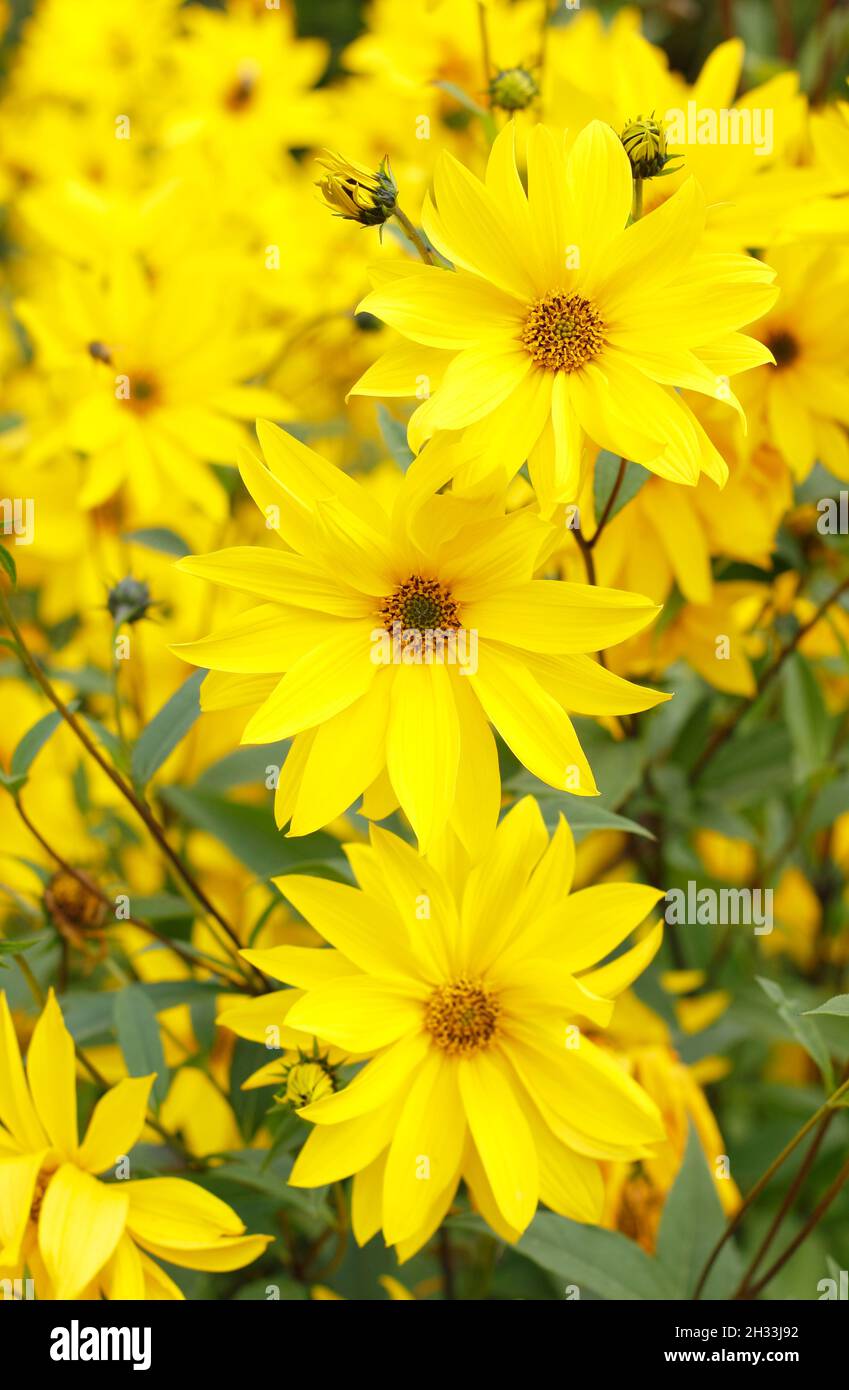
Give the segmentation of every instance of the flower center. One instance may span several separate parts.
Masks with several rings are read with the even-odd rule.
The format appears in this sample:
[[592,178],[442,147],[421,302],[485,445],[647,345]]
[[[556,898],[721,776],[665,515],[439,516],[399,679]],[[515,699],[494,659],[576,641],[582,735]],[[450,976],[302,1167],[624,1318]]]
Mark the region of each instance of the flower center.
[[469,1056],[488,1046],[496,1031],[501,1002],[479,982],[463,977],[457,981],[437,987],[430,996],[425,1009],[425,1026],[430,1033],[435,1044],[451,1055]]
[[161,394],[159,382],[150,374],[146,372],[128,374],[129,389],[126,395],[122,398],[127,407],[137,414],[143,415],[160,402]]
[[389,596],[383,600],[380,609],[380,617],[386,629],[391,632],[397,622],[403,630],[414,630],[423,633],[434,630],[455,629],[461,627],[457,604],[448,590],[435,580],[412,574]]
[[792,333],[782,330],[773,335],[766,344],[772,352],[775,359],[776,367],[781,368],[789,365],[799,356],[799,345]]
[[541,299],[532,306],[525,322],[521,340],[535,362],[551,370],[575,371],[597,355],[603,347],[603,321],[589,300],[577,293],[567,294],[556,292]]
[[77,877],[61,868],[51,878],[45,888],[44,899],[48,912],[59,929],[69,927],[84,931],[98,931],[106,920],[107,908],[94,883],[87,874],[80,870]]

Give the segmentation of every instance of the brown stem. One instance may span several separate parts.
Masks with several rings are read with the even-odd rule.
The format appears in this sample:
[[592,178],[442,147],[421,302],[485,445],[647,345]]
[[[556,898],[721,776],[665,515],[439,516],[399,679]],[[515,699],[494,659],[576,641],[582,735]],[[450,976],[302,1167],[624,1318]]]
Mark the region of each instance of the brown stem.
[[[63,702],[31,654],[12,614],[5,594],[0,587],[0,608],[5,622],[15,639],[21,661],[89,754],[138,815],[181,881],[208,915],[215,921],[231,940],[237,951],[241,951],[241,942],[236,932],[209,899],[200,885],[172,848],[159,824],[148,807],[118,772],[106,761],[82,724]],[[265,985],[264,977],[258,976]]]
[[[31,820],[17,796],[14,801],[17,813],[25,826],[46,852],[59,866],[63,871],[73,877],[87,892],[91,892],[110,909],[114,906],[113,902],[95,881],[86,877],[63,858],[47,840]],[[153,926],[132,916],[122,919],[149,934],[171,950],[182,960],[194,969],[199,964],[190,953],[184,951],[181,943],[156,930]],[[244,988],[245,981],[232,976],[220,966],[206,959],[202,965],[227,984],[238,989]]]
[[806,1136],[836,1105],[841,1096],[849,1089],[848,1077],[823,1103],[788,1142],[782,1151],[771,1163],[747,1195],[728,1223],[724,1231],[714,1246],[705,1264],[693,1294],[693,1300],[698,1301],[710,1273],[722,1249],[739,1226],[745,1214],[781,1166]]
[[586,544],[591,550],[597,543],[606,525],[625,476],[626,466],[626,458],[621,458],[617,476],[598,523],[594,534]]
[[753,1299],[765,1288],[796,1251],[819,1222],[849,1177],[849,1158],[847,1158],[835,1179],[821,1199],[805,1224],[762,1278],[748,1290],[748,1296]]
[[778,656],[765,674],[754,697],[744,700],[729,719],[715,731],[692,768],[691,781],[696,782],[707,764],[728,740],[752,705],[769,687],[777,677],[787,659],[794,653],[805,636],[822,618],[828,610],[849,588],[849,576],[819,605],[812,617],[798,629],[792,640],[783,647]]
[[752,1279],[771,1245],[785,1217],[793,1205],[797,1196],[811,1169],[829,1127],[836,1112],[832,1109],[821,1121],[807,1152],[768,1230],[740,1282],[735,1298],[748,1298]]

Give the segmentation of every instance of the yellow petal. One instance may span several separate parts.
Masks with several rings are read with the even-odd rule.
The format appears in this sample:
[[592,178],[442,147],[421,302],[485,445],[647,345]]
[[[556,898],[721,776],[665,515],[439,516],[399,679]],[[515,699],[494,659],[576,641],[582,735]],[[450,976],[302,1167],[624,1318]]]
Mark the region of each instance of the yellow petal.
[[137,1078],[124,1078],[97,1102],[84,1139],[77,1156],[77,1161],[81,1167],[95,1174],[113,1167],[121,1157],[126,1156],[141,1135],[149,1096],[155,1075]]
[[488,1054],[482,1053],[474,1057],[460,1059],[458,1066],[459,1089],[474,1143],[504,1221],[521,1232],[528,1226],[536,1210],[538,1195],[538,1167],[536,1151],[528,1123],[501,1068]]
[[27,1057],[27,1074],[31,1095],[40,1119],[53,1145],[64,1157],[72,1157],[76,1152],[78,1140],[76,1098],[76,1069],[74,1044],[64,1022],[52,988],[34,1031]]
[[421,852],[425,853],[433,838],[444,828],[453,803],[460,752],[460,728],[448,667],[439,662],[417,666],[399,665],[393,685],[387,740],[387,768],[393,788],[417,835]]
[[432,1048],[429,1057],[412,1077],[389,1151],[384,1178],[383,1229],[387,1243],[395,1243],[409,1237],[426,1219],[429,1207],[448,1186],[455,1188],[466,1137],[466,1123],[457,1082],[457,1068],[453,1061]]
[[0,992],[0,1120],[21,1149],[39,1150],[48,1146],[48,1139],[33,1105],[27,1085],[11,1014],[7,1002],[5,992]]
[[95,1278],[112,1255],[124,1230],[129,1206],[128,1183],[104,1184],[71,1164],[64,1164],[51,1178],[41,1206],[38,1237],[40,1251],[48,1273],[55,1287],[55,1297],[60,1300],[77,1298]]

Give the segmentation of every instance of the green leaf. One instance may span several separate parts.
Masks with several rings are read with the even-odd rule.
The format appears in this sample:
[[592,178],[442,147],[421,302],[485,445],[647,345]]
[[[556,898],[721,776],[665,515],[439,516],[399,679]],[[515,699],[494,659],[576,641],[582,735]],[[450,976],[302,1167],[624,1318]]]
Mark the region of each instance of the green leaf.
[[[25,779],[36,756],[62,721],[62,717],[58,711],[52,711],[38,720],[21,739],[12,755],[10,767],[14,777]],[[78,702],[74,701],[67,707],[73,712],[78,706]]]
[[261,806],[238,803],[210,793],[179,787],[167,787],[161,793],[162,799],[188,823],[209,833],[226,845],[229,850],[257,876],[266,879],[285,872],[292,872],[306,861],[329,859],[341,865],[343,860],[338,841],[324,831],[288,840],[276,827],[270,805]]
[[619,814],[600,804],[598,798],[581,797],[549,789],[530,774],[523,773],[512,779],[508,786],[509,791],[518,797],[527,794],[535,795],[546,825],[550,830],[555,827],[561,813],[567,820],[574,834],[578,837],[598,829],[615,829],[649,839],[655,838],[651,832],[637,822]]
[[11,580],[13,587],[17,582],[17,574],[16,565],[11,553],[6,547],[0,544],[0,564]]
[[114,1022],[116,1034],[130,1076],[137,1077],[157,1073],[151,1094],[156,1110],[168,1093],[169,1075],[165,1060],[155,1007],[143,990],[133,983],[116,993],[114,1003]]
[[604,1299],[621,1301],[674,1299],[677,1293],[666,1271],[639,1246],[621,1234],[598,1227],[580,1224],[547,1212],[540,1212],[514,1249],[558,1277],[564,1285],[575,1284],[582,1291],[589,1290]]
[[841,994],[833,997],[815,1009],[804,1011],[803,1017],[817,1014],[838,1017],[849,1017],[849,994]]
[[799,1011],[794,1001],[786,996],[780,985],[763,977],[756,976],[757,981],[774,1005],[779,1016],[792,1034],[814,1061],[822,1075],[829,1091],[834,1089],[834,1079],[828,1050],[815,1024],[807,1022],[805,1017]]
[[242,1136],[248,1144],[253,1138],[268,1106],[268,1093],[263,1089],[242,1090],[242,1084],[261,1067],[274,1058],[262,1044],[237,1038],[233,1050],[230,1067],[229,1099]]
[[192,674],[157,713],[142,733],[134,747],[132,757],[132,777],[137,786],[144,786],[188,732],[200,715],[200,686],[206,671],[197,671]]
[[195,916],[193,908],[182,898],[174,894],[163,892],[150,895],[132,897],[132,916],[146,922],[189,920]]
[[[607,451],[602,450],[596,460],[593,483],[593,496],[596,521],[600,520],[605,511],[619,475],[621,459]],[[634,462],[626,461],[622,479],[607,517],[607,521],[611,520],[639,491],[648,479],[649,475],[647,470]]]
[[220,793],[239,786],[264,784],[270,766],[279,769],[284,761],[292,740],[282,740],[274,743],[240,747],[205,768],[197,780],[196,786],[198,790]]
[[794,753],[794,763],[799,781],[803,780],[824,763],[830,747],[832,734],[831,723],[819,684],[809,663],[796,651],[787,659],[781,672],[782,686],[782,706],[785,720],[791,735]]
[[698,780],[699,792],[711,791],[720,792],[725,803],[734,802],[744,805],[754,800],[761,802],[773,791],[784,793],[787,788],[787,771],[793,752],[791,740],[787,729],[780,723],[775,723],[754,729],[750,724],[731,738],[707,766]]
[[122,538],[127,541],[139,544],[155,551],[171,555],[177,558],[181,558],[191,553],[190,548],[180,535],[169,528],[160,527],[138,529],[124,534]]
[[414,458],[407,442],[407,435],[406,426],[392,415],[384,405],[377,405],[377,417],[383,440],[390,454],[405,472]]
[[810,834],[823,829],[830,829],[837,817],[844,812],[849,804],[849,777],[841,776],[831,781],[820,790],[816,797],[808,823]]
[[12,955],[24,954],[29,950],[39,945],[45,944],[52,939],[52,934],[45,932],[36,936],[26,937],[8,937],[0,940],[0,956],[5,954]]
[[[726,1219],[697,1134],[691,1125],[684,1158],[663,1210],[656,1249],[657,1258],[668,1275],[679,1299],[691,1298],[703,1268],[726,1226]],[[704,1288],[704,1297],[708,1299],[726,1299],[732,1296],[742,1277],[742,1265],[736,1248],[728,1241],[718,1257]]]

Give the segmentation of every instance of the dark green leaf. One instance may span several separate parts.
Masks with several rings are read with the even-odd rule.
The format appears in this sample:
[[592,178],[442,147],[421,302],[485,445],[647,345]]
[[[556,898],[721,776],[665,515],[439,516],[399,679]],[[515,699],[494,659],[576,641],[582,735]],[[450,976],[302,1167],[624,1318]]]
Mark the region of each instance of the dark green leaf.
[[548,1212],[537,1214],[528,1230],[515,1247],[522,1254],[556,1275],[566,1285],[574,1284],[582,1291],[587,1289],[606,1300],[663,1300],[676,1298],[676,1291],[666,1271],[638,1245],[619,1233],[597,1227],[576,1223]]
[[123,539],[144,546],[149,549],[181,558],[191,553],[190,548],[180,535],[168,528],[158,527],[141,529],[124,534]]
[[199,690],[206,672],[198,671],[192,674],[158,712],[139,737],[132,754],[132,776],[137,785],[144,786],[192,727],[200,713]]
[[406,425],[395,419],[384,405],[378,404],[377,409],[378,422],[384,442],[392,457],[405,472],[414,457],[407,441]]
[[[698,1137],[691,1126],[684,1159],[664,1206],[658,1237],[656,1255],[681,1300],[690,1298],[713,1248],[725,1228],[726,1220]],[[742,1266],[736,1248],[729,1242],[723,1248],[705,1285],[703,1296],[709,1299],[724,1299],[732,1296],[742,1276]]]
[[826,1015],[838,1017],[849,1017],[849,993],[835,996],[813,1010],[806,1010],[803,1016],[818,1015]]
[[11,580],[14,586],[17,582],[17,575],[16,564],[10,551],[4,546],[0,544],[0,566],[7,573]]
[[[604,449],[597,456],[593,481],[594,495],[593,499],[596,522],[601,520],[616,485],[622,460]],[[625,461],[624,472],[606,520],[610,521],[637,493],[647,481],[649,474],[646,469],[630,461]]]
[[827,1048],[815,1024],[807,1021],[807,1017],[800,1013],[796,1004],[785,995],[780,985],[773,981],[757,976],[757,981],[775,1006],[777,1013],[795,1038],[809,1054],[819,1069],[830,1091],[834,1086],[832,1067]]
[[137,1077],[157,1073],[151,1095],[156,1109],[167,1095],[169,1080],[155,1008],[145,993],[133,983],[116,993],[114,999],[114,1020],[116,1035],[130,1076]]
[[323,831],[305,837],[287,838],[276,828],[271,807],[241,804],[206,792],[170,786],[162,791],[162,799],[190,824],[209,833],[226,845],[231,852],[254,873],[263,879],[295,870],[306,860],[324,859],[341,862],[342,857],[338,841]]
[[796,651],[787,659],[781,672],[782,686],[782,704],[784,717],[792,739],[794,754],[794,763],[799,780],[803,780],[824,763],[831,743],[831,723],[819,684],[808,662]]
[[[52,711],[38,720],[22,738],[13,752],[10,765],[12,774],[17,777],[26,777],[35,758],[41,749],[62,721],[62,717],[58,711]],[[67,707],[72,711],[77,708],[77,702],[73,702]]]

